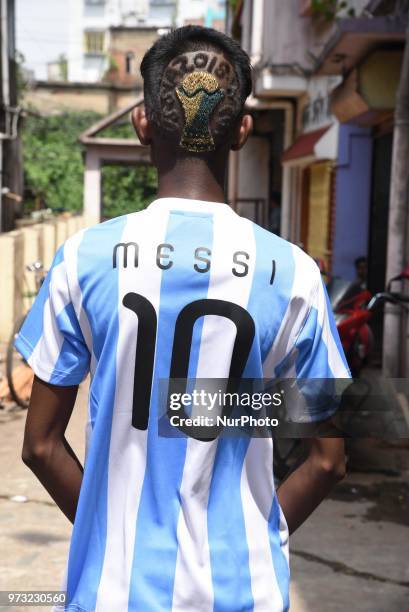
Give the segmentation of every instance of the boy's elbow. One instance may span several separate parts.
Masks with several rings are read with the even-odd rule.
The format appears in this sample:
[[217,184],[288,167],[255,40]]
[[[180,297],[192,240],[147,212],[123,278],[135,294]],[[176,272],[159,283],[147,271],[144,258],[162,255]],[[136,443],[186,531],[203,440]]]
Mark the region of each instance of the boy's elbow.
[[322,460],[320,464],[320,468],[323,473],[331,480],[338,482],[344,479],[346,472],[346,462],[345,457],[334,460]]
[[310,453],[310,457],[314,471],[323,478],[334,483],[341,481],[346,476],[346,461],[344,441],[338,438],[317,438],[312,441]]
[[50,444],[42,442],[30,442],[24,441],[21,456],[22,460],[27,467],[32,467],[38,465],[43,465],[47,462],[51,452]]

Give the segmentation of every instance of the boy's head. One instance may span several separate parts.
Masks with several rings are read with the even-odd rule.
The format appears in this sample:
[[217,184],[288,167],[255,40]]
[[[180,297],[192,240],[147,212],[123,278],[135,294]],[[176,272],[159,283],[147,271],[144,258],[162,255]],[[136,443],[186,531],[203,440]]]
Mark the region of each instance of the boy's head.
[[141,72],[144,82],[144,95],[145,109],[136,108],[133,114],[133,121],[139,137],[144,144],[156,144],[177,156],[210,159],[215,152],[228,152],[229,148],[238,149],[243,145],[251,128],[251,118],[243,114],[245,101],[251,92],[251,69],[249,57],[234,40],[215,30],[198,26],[186,26],[174,30],[157,40],[144,56],[141,66]]

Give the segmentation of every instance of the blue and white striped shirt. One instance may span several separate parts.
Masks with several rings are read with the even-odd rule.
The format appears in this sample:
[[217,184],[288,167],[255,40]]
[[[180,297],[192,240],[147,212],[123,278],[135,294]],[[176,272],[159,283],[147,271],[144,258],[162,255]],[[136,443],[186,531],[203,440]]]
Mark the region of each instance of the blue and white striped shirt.
[[[166,438],[158,436],[157,418],[158,380],[169,377],[176,320],[187,304],[200,300],[217,300],[244,308],[253,318],[255,332],[242,375],[246,378],[300,377],[305,378],[346,378],[350,376],[319,272],[314,261],[297,247],[239,216],[226,204],[184,199],[158,198],[143,211],[119,217],[82,231],[67,240],[58,251],[43,286],[15,343],[39,378],[56,385],[77,385],[90,373],[91,379],[88,407],[88,439],[83,482],[71,541],[66,577],[68,612],[101,612],[283,612],[289,605],[288,529],[275,492],[273,473],[273,441],[267,438],[219,438],[209,442],[183,437]],[[193,327],[188,377],[228,378],[237,331],[232,319],[212,313],[198,317]],[[147,429],[132,426],[135,361],[140,365],[139,387],[148,400]],[[127,294],[135,294],[139,315],[122,301]],[[310,407],[311,420],[325,419],[330,414]]]

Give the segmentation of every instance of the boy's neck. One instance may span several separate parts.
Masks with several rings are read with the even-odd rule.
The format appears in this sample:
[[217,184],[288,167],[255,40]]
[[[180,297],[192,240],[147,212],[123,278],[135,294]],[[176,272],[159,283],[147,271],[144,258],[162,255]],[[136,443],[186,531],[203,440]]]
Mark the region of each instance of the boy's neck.
[[225,202],[225,195],[224,188],[226,164],[217,164],[216,167],[209,167],[203,160],[187,159],[179,160],[165,168],[158,168],[158,189],[157,198],[165,197],[184,198],[198,200],[217,202]]

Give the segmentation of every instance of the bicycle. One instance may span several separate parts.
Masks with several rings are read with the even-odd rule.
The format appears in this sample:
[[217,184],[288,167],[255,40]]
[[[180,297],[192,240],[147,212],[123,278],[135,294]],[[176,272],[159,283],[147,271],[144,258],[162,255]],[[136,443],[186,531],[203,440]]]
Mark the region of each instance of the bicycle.
[[[16,320],[7,348],[6,361],[6,374],[10,397],[19,406],[24,409],[28,408],[34,374],[26,361],[14,347],[14,342],[26,318],[27,313]],[[23,294],[23,298],[28,298],[33,301],[40,289],[46,275],[43,265],[40,261],[36,261],[31,264],[26,266],[26,271],[34,273],[35,285],[35,291],[29,291]]]

